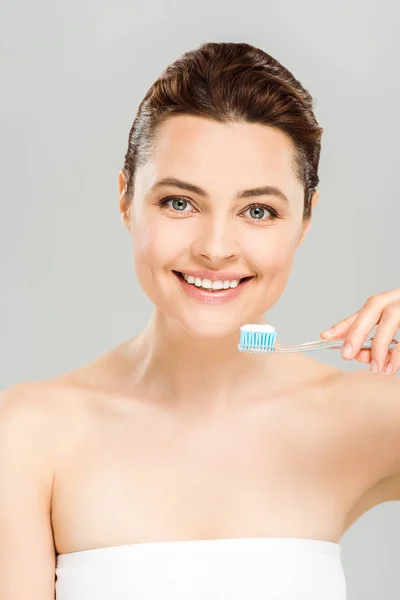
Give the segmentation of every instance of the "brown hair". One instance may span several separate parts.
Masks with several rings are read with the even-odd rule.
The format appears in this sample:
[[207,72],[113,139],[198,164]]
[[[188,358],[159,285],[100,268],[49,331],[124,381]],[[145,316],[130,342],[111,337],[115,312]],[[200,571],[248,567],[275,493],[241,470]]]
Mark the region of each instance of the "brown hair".
[[202,44],[199,48],[187,52],[167,67],[149,89],[138,108],[138,112],[129,133],[128,149],[125,158],[124,168],[127,179],[126,191],[129,197],[133,197],[135,168],[147,161],[153,141],[162,122],[171,115],[185,114],[208,118],[217,122],[227,124],[238,122],[256,123],[278,128],[290,136],[294,143],[294,173],[304,187],[304,198],[303,221],[311,218],[311,197],[319,182],[318,169],[323,129],[318,125],[313,110],[313,100],[309,93],[282,64],[262,50],[246,43],[219,43],[211,42]]

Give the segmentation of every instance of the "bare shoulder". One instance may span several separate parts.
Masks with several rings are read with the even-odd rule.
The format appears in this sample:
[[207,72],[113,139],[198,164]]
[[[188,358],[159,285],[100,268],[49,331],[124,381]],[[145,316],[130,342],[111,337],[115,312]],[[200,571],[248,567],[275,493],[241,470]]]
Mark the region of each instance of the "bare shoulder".
[[[51,504],[57,464],[61,449],[67,447],[62,442],[62,433],[68,420],[68,413],[65,409],[66,404],[60,401],[60,389],[52,383],[46,382],[27,382],[14,385],[0,392],[0,531],[8,534],[0,536],[0,569],[1,575],[0,596],[6,598],[40,598],[45,600],[54,598],[54,588],[55,550],[51,517]],[[24,565],[24,576],[21,578],[21,564]]]
[[59,447],[61,442],[60,436],[65,432],[68,436],[83,429],[85,425],[89,423],[94,406],[101,405],[101,398],[116,394],[120,391],[118,385],[123,380],[122,361],[124,344],[101,355],[91,362],[69,372],[47,379],[17,383],[0,392],[0,416],[1,420],[22,419],[27,418],[29,422],[46,432],[47,438],[51,437],[53,432]]
[[77,429],[77,417],[82,411],[82,402],[78,401],[82,393],[77,386],[62,380],[44,380],[40,381],[30,381],[15,384],[0,392],[0,436],[13,433],[26,444],[27,451],[34,446],[37,452],[43,451],[43,456],[47,457],[49,462],[55,465],[57,456],[62,451],[64,436],[66,440]]
[[0,392],[0,409],[2,417],[10,416],[14,414],[26,415],[43,423],[48,419],[55,418],[60,414],[60,410],[64,405],[66,409],[68,404],[70,408],[75,404],[73,400],[77,395],[79,387],[70,382],[67,379],[59,378],[44,380],[23,382],[15,384]]
[[44,382],[34,381],[36,382],[29,382],[17,383],[2,391],[0,395],[0,421],[2,429],[16,421],[21,422],[27,419],[33,427],[45,430],[48,424],[48,419],[55,403],[50,401],[50,386]]
[[42,472],[47,474],[47,482],[49,482],[51,469],[47,469],[48,459],[49,442],[53,433],[45,408],[44,395],[40,386],[34,383],[19,383],[8,388],[0,393],[0,425],[1,457],[5,460],[14,454],[18,457],[22,455],[30,456],[34,460],[40,462],[40,468]]
[[118,369],[122,362],[121,358],[123,345],[123,344],[101,355],[94,360],[72,371],[47,379],[17,383],[0,392],[0,425],[3,429],[8,427],[8,423],[26,422],[33,431],[41,432],[42,436],[38,435],[38,440],[52,448],[49,458],[55,460],[55,454],[60,457],[64,448],[69,448],[72,442],[84,437],[91,422],[91,418],[97,409],[101,410],[103,397],[107,399],[118,391],[117,383],[123,379]]

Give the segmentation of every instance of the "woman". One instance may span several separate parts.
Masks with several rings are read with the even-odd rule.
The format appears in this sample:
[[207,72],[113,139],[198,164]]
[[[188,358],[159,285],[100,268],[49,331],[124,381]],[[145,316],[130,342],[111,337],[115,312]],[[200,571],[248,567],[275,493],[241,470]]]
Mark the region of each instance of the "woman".
[[[375,504],[400,498],[400,389],[398,380],[381,372],[391,358],[395,374],[400,365],[400,351],[387,349],[399,326],[400,290],[371,297],[361,310],[336,326],[333,337],[344,338],[354,346],[347,358],[378,363],[379,374],[346,372],[301,354],[244,355],[237,350],[240,325],[265,322],[264,314],[279,300],[287,282],[295,254],[310,228],[312,212],[318,200],[318,169],[322,131],[313,115],[311,95],[276,59],[246,43],[209,43],[187,53],[166,69],[145,96],[131,130],[124,168],[119,172],[120,216],[131,235],[136,272],[143,289],[154,304],[154,314],[142,332],[82,368],[50,380],[17,384],[2,393],[0,429],[0,599],[58,600],[183,599],[219,599],[342,600],[347,596],[338,542],[348,527]],[[372,350],[359,350],[375,324],[379,324]]]

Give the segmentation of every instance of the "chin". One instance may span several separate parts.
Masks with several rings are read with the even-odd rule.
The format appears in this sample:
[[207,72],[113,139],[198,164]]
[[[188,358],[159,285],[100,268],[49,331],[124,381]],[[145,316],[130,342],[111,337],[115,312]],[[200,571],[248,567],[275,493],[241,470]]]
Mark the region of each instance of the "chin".
[[229,315],[229,311],[224,311],[220,310],[211,312],[209,308],[193,310],[189,315],[174,315],[175,320],[179,322],[184,331],[193,337],[199,340],[203,340],[222,339],[231,337],[236,334],[239,341],[240,329],[241,325],[248,321],[238,315]]

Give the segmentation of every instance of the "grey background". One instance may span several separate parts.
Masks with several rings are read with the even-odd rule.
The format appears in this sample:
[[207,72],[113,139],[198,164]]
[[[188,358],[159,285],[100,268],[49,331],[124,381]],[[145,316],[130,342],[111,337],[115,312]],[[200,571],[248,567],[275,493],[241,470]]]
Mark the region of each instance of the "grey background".
[[[0,390],[20,381],[41,379],[74,369],[141,330],[153,309],[135,279],[128,232],[122,226],[118,212],[117,175],[126,150],[128,133],[143,95],[164,67],[184,52],[206,41],[246,41],[262,48],[288,67],[317,100],[316,115],[324,131],[320,171],[320,200],[308,238],[298,252],[289,285],[269,316],[285,344],[316,340],[322,330],[358,310],[370,295],[400,286],[398,231],[400,214],[398,181],[399,105],[399,3],[393,1],[246,1],[188,3],[184,1],[154,2],[71,0],[62,4],[52,1],[2,0],[0,20],[1,66],[1,199]],[[340,541],[350,600],[394,599],[400,596],[400,503],[392,502],[374,508],[356,522]],[[343,361],[335,351],[318,354],[319,360],[348,370],[368,368],[361,364]]]

